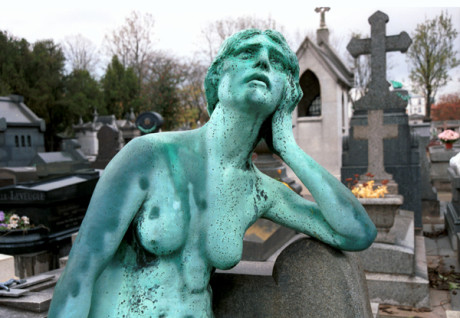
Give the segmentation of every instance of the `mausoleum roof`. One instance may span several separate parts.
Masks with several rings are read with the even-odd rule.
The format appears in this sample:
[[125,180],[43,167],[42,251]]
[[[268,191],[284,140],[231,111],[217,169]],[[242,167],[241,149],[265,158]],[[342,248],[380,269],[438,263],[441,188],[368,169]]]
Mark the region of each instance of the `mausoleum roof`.
[[338,55],[335,51],[328,43],[322,42],[320,46],[316,44],[307,37],[306,37],[300,46],[296,53],[299,60],[304,56],[309,48],[314,51],[316,56],[321,59],[323,63],[337,78],[337,80],[350,89],[353,85],[353,74]]
[[13,125],[38,126],[41,128],[41,132],[45,130],[45,125],[44,120],[35,115],[23,102],[23,97],[16,95],[12,95],[8,96],[0,97],[0,118],[5,118],[7,125]]

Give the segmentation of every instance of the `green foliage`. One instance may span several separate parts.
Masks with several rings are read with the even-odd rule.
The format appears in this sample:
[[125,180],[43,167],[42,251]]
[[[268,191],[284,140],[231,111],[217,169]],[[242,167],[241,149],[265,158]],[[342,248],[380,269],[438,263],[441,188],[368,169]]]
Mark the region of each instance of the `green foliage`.
[[[71,128],[81,117],[84,122],[91,121],[94,109],[100,114],[113,114],[119,119],[124,117],[132,107],[135,114],[150,110],[159,112],[166,120],[162,130],[169,130],[189,124],[193,129],[198,121],[202,123],[208,120],[203,84],[206,67],[196,62],[182,62],[171,56],[152,51],[150,36],[153,20],[151,16],[132,13],[122,28],[112,34],[113,57],[106,69],[105,73],[99,81],[91,75],[91,69],[95,67],[94,48],[80,37],[66,41],[68,62],[62,48],[51,40],[39,41],[33,44],[24,39],[16,38],[6,32],[0,31],[0,96],[15,94],[22,95],[26,104],[40,117],[44,119],[47,125],[45,136],[47,151],[57,150],[59,145],[56,135],[64,133],[71,134]],[[64,66],[66,62],[72,64],[72,72],[65,75]]]
[[120,62],[117,56],[114,55],[111,62],[108,66],[105,75],[101,80],[101,84],[104,92],[104,104],[109,114],[113,114],[118,118],[122,118],[127,111],[128,113],[131,107],[132,107],[136,113],[139,109],[140,104],[138,84],[138,79],[133,69],[130,67],[125,68]]
[[446,12],[442,12],[440,15],[432,19],[427,19],[424,23],[418,24],[414,34],[412,36],[413,42],[407,54],[411,67],[410,78],[415,88],[425,96],[426,100],[426,117],[430,119],[430,106],[439,88],[445,85],[449,79],[448,73],[450,69],[457,67],[460,63],[456,57],[457,53],[454,49],[454,43],[458,33],[453,26],[451,18]]
[[152,60],[142,90],[143,101],[147,102],[143,105],[142,110],[152,110],[161,114],[165,121],[162,130],[170,130],[179,126],[183,108],[180,96],[180,85],[185,80],[186,72],[184,68],[178,61],[171,57],[158,54]]
[[0,95],[18,94],[24,96],[26,104],[40,117],[46,120],[47,127],[45,138],[46,146],[48,150],[53,150],[56,145],[55,137],[58,132],[63,131],[68,123],[66,110],[62,103],[64,65],[65,59],[61,48],[51,40],[38,41],[32,45],[28,43],[25,39],[17,39],[9,35],[5,32],[0,32]]
[[84,122],[91,121],[93,117],[94,108],[101,114],[106,114],[107,112],[104,104],[103,103],[103,93],[97,80],[93,78],[87,70],[80,69],[76,69],[70,74],[64,77],[65,94],[63,103],[72,115],[72,122],[76,122],[81,117]]
[[27,65],[31,54],[29,48],[29,43],[24,39],[17,39],[9,35],[5,32],[0,32],[0,95],[18,94],[21,92],[26,91],[28,87],[25,76]]

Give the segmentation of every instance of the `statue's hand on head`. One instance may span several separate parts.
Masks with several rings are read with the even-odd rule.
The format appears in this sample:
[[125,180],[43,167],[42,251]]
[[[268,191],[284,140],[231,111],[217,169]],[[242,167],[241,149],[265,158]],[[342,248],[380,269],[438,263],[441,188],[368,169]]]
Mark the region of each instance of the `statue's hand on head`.
[[292,113],[302,96],[300,89],[299,87],[297,91],[301,93],[294,96],[290,96],[290,92],[294,90],[289,86],[294,85],[287,81],[285,91],[288,96],[284,96],[281,104],[269,118],[264,123],[261,129],[261,134],[271,151],[281,157],[286,153],[288,146],[296,143],[293,134],[292,117]]

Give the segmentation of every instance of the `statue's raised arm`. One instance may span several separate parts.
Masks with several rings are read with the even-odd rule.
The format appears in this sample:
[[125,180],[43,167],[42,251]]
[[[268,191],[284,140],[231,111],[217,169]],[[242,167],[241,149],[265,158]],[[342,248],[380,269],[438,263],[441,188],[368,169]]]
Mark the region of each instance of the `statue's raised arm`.
[[[275,31],[244,30],[226,40],[206,76],[205,85],[210,120],[201,128],[189,131],[153,134],[137,138],[120,151],[107,168],[97,186],[64,273],[56,288],[49,317],[213,317],[209,281],[213,268],[229,269],[241,260],[244,231],[260,217],[265,217],[313,236],[335,247],[348,250],[363,250],[371,244],[376,234],[375,228],[357,199],[337,180],[298,147],[292,135],[291,113],[301,96],[298,62],[282,35]],[[316,203],[305,200],[281,184],[258,171],[251,162],[252,152],[261,138],[265,138],[272,149],[284,159],[314,196]]]

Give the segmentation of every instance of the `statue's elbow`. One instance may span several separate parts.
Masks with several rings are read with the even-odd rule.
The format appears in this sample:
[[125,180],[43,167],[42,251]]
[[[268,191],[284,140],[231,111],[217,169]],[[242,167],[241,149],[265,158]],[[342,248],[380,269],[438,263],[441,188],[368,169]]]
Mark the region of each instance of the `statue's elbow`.
[[359,237],[357,238],[356,251],[361,251],[366,249],[370,247],[373,243],[377,235],[377,230],[375,226],[371,221],[370,224],[366,224],[363,229],[360,233]]

